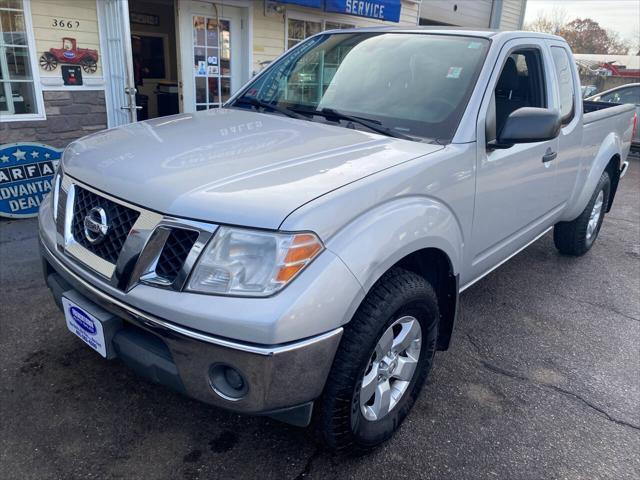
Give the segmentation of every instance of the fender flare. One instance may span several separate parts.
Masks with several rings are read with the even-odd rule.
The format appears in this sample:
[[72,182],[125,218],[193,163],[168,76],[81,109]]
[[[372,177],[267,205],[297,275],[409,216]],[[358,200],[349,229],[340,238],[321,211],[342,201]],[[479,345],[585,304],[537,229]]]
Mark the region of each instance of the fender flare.
[[384,273],[405,257],[417,251],[427,248],[434,248],[442,251],[448,258],[454,275],[458,274],[462,260],[464,240],[461,225],[450,208],[438,200],[423,196],[408,196],[393,199],[368,210],[350,222],[328,240],[326,246],[344,262],[367,292]]
[[622,142],[618,135],[611,131],[604,139],[586,175],[586,179],[578,184],[582,183],[582,189],[575,192],[572,199],[569,203],[571,206],[562,216],[561,221],[571,221],[578,217],[586,207],[601,176],[607,167],[612,158],[617,157],[621,158]]

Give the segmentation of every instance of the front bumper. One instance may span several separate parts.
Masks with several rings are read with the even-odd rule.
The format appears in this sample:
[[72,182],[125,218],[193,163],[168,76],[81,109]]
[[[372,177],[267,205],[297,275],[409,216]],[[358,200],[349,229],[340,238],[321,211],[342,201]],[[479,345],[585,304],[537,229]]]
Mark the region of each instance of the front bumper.
[[[233,411],[255,414],[271,414],[282,417],[281,413],[293,407],[304,406],[310,414],[310,403],[321,394],[342,334],[342,327],[304,340],[269,346],[238,342],[184,327],[135,308],[111,296],[87,282],[61,262],[41,238],[41,247],[45,277],[55,299],[60,304],[63,292],[72,290],[104,310],[123,320],[123,332],[129,332],[125,339],[120,335],[119,356],[139,372],[156,381],[181,391],[194,398]],[[211,367],[217,364],[228,365],[241,373],[248,385],[247,393],[240,398],[232,399],[220,394],[212,387],[210,375]],[[304,415],[304,420],[293,423],[305,424],[309,415]]]

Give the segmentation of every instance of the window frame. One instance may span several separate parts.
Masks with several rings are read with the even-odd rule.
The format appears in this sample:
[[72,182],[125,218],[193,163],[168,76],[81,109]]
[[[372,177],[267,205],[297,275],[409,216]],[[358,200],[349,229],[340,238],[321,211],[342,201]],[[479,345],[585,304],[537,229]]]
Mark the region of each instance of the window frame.
[[561,51],[567,60],[567,67],[569,70],[570,82],[572,89],[572,107],[570,113],[562,117],[561,118],[561,126],[564,127],[570,124],[576,116],[577,106],[576,107],[577,99],[577,94],[575,84],[575,78],[572,66],[573,60],[567,49],[559,45],[550,45],[551,61],[554,67],[558,89],[558,100],[559,104],[558,106],[561,114],[562,104],[562,94],[561,90],[558,66],[553,55],[554,49]]
[[[27,42],[27,49],[32,75],[32,82],[34,90],[34,95],[37,111],[36,113],[8,113],[8,111],[0,111],[0,115],[2,122],[41,121],[46,119],[46,113],[44,103],[42,86],[39,73],[39,65],[37,59],[37,55],[35,39],[33,31],[32,17],[30,0],[22,0],[22,10],[24,18]],[[20,10],[8,8],[7,11],[20,11]],[[28,82],[19,82],[23,84]]]
[[[549,62],[553,63],[553,59],[549,60],[543,45],[533,42],[520,45],[515,45],[508,47],[505,52],[500,52],[498,59],[494,67],[496,74],[494,81],[488,83],[485,94],[489,94],[488,98],[489,102],[485,110],[484,125],[485,144],[497,139],[498,133],[497,129],[496,98],[495,92],[502,73],[509,57],[514,54],[525,54],[525,52],[532,52],[536,57],[536,61],[537,65],[535,74],[538,78],[536,83],[541,82],[537,87],[537,93],[544,108],[549,108],[551,98],[549,86],[551,70]],[[528,72],[530,74],[529,65],[527,65]]]
[[285,14],[284,51],[287,51],[308,38],[303,39],[291,47],[288,46],[289,38],[289,19],[310,22],[321,23],[321,29],[320,33],[327,30],[326,25],[328,23],[345,26],[343,28],[356,28],[355,24],[342,22],[341,20],[329,19],[322,16],[294,10],[286,9]]

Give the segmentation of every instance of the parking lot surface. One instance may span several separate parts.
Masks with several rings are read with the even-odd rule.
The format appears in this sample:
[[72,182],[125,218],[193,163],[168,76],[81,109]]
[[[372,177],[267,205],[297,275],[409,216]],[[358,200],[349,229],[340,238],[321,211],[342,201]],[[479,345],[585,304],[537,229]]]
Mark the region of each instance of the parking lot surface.
[[317,444],[310,430],[291,427],[266,418],[240,416],[204,405],[141,379],[117,361],[106,361],[70,334],[41,277],[35,220],[0,221],[1,300],[0,305],[0,479],[50,478],[251,479],[349,478],[518,479],[640,479],[640,161],[634,160],[593,249],[583,258],[560,257],[549,234],[461,295],[461,310],[450,351],[438,353],[430,381],[396,438],[369,456],[360,458],[335,458]]

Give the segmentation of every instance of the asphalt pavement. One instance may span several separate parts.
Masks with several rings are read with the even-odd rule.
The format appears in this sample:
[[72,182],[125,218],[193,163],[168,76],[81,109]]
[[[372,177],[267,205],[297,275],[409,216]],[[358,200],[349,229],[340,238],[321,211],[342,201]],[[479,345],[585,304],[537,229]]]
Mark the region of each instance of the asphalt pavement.
[[360,458],[336,458],[316,443],[310,430],[288,426],[266,418],[240,416],[199,403],[141,379],[118,361],[106,361],[70,334],[41,277],[35,220],[0,221],[0,479],[136,479],[321,479],[338,478],[361,479],[640,479],[640,162],[635,160],[621,185],[613,210],[606,218],[596,246],[583,258],[560,257],[549,234],[461,295],[461,312],[449,351],[439,353],[427,386],[397,436],[373,454]]

